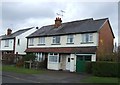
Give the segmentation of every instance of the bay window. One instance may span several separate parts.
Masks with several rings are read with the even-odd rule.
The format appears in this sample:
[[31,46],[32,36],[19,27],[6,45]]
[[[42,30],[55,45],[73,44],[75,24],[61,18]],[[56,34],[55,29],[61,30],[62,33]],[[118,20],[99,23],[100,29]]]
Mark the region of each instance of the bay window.
[[35,53],[36,56],[35,61],[37,61],[42,62],[45,58],[42,53]]
[[57,54],[53,53],[50,53],[49,56],[49,62],[51,62],[58,63],[59,61],[59,54],[55,53]]

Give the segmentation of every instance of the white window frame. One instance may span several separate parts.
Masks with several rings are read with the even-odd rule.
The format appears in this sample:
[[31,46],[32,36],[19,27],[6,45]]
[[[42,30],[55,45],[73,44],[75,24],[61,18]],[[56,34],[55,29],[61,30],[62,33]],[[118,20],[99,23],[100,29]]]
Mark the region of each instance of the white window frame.
[[39,44],[45,44],[45,37],[40,37],[39,40]]
[[45,59],[43,55],[43,53],[35,53],[36,56],[35,61],[37,61],[41,62]]
[[82,43],[93,43],[93,33],[85,33],[87,34],[82,34]]
[[34,44],[34,38],[29,38],[29,42],[28,40],[29,44],[29,46],[34,45],[33,42]]
[[9,47],[9,40],[5,40],[5,47]]
[[[72,43],[74,42],[74,35],[68,35],[67,38],[67,43]],[[72,39],[72,42],[71,41]]]
[[52,43],[55,44],[60,44],[60,36],[53,36],[53,40]]
[[[50,53],[48,55],[49,58],[48,58],[48,61],[49,63],[59,63],[59,53]],[[51,58],[55,60],[51,60]],[[56,60],[56,61],[53,61]],[[53,58],[52,58],[53,57]],[[56,59],[55,59],[56,58]]]

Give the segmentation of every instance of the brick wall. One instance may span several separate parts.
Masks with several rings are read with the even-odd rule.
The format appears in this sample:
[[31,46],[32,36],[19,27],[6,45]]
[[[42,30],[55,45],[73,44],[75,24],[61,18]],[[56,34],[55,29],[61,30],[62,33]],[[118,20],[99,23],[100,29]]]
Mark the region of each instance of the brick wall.
[[98,48],[97,53],[99,53],[101,51],[105,53],[112,53],[113,52],[114,44],[114,37],[112,33],[112,29],[111,31],[109,21],[106,21],[101,29],[100,28],[99,35]]

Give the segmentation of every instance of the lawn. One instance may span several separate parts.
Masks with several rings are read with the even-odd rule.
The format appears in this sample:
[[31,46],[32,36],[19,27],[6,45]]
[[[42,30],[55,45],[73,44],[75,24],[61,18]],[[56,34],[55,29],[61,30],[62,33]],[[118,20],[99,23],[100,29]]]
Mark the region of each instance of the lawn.
[[108,77],[100,77],[92,76],[81,80],[80,82],[83,83],[118,83],[118,78]]
[[39,74],[44,73],[44,71],[35,69],[31,69],[21,68],[23,67],[19,68],[14,66],[9,65],[6,65],[2,66],[2,71],[14,72],[18,73],[27,74]]

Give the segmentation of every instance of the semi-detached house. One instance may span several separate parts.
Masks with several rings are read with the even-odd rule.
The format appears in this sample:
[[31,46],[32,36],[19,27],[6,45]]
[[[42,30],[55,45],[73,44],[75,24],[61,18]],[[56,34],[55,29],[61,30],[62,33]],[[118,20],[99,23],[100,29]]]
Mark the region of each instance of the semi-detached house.
[[93,20],[93,18],[83,20],[79,20],[70,22],[62,23],[62,22],[61,18],[57,17],[55,21],[55,24],[51,25],[44,26],[39,29],[27,37],[28,44],[26,49],[25,52],[29,53],[33,53],[37,56],[37,60],[40,61],[47,61],[47,65],[46,67],[47,69],[56,70],[67,70],[71,72],[76,72],[82,71],[83,64],[79,62],[86,61],[96,61],[97,59],[97,55],[99,51],[104,49],[104,52],[108,53],[112,53],[113,51],[113,49],[114,35],[108,19],[108,18]]

